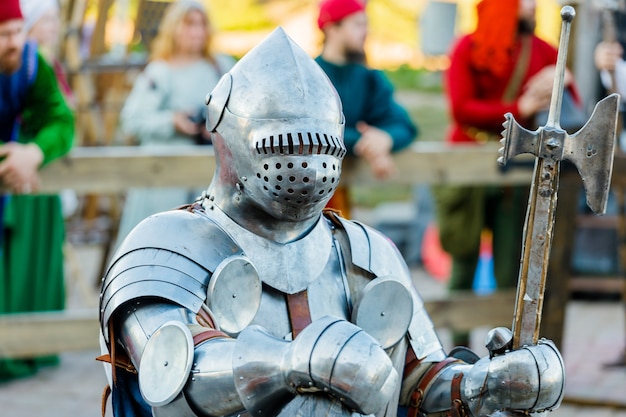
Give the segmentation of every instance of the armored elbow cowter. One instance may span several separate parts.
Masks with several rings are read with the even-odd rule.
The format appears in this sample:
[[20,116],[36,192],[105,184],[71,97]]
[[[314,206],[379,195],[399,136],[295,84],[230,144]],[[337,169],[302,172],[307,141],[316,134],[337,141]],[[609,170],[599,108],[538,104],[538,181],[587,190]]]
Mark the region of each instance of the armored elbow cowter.
[[[492,415],[498,411],[532,413],[556,409],[560,404],[564,391],[564,366],[560,353],[551,341],[541,340],[537,345],[528,346],[491,357],[484,357],[472,365],[457,363],[445,367],[428,385],[423,394],[423,399],[419,405],[420,410],[426,414],[448,410],[456,400],[460,400],[465,410],[472,416]],[[457,395],[453,393],[453,380],[460,378],[460,385]]]

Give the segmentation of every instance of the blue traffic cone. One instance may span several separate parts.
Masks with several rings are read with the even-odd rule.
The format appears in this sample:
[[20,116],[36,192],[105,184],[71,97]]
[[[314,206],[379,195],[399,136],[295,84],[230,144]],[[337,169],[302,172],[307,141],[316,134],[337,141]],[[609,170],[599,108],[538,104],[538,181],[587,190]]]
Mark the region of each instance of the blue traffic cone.
[[490,254],[481,254],[479,258],[473,283],[473,289],[476,294],[481,295],[485,295],[493,293],[496,288],[496,284],[493,267],[493,256]]

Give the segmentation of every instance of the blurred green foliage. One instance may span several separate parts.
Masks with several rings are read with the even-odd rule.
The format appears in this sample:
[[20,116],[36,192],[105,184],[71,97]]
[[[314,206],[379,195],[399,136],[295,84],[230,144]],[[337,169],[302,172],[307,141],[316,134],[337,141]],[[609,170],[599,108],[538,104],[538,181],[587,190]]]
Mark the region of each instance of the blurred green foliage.
[[407,65],[403,65],[396,69],[382,70],[387,76],[397,90],[414,90],[432,92],[442,92],[441,73],[429,71],[424,69],[416,69]]

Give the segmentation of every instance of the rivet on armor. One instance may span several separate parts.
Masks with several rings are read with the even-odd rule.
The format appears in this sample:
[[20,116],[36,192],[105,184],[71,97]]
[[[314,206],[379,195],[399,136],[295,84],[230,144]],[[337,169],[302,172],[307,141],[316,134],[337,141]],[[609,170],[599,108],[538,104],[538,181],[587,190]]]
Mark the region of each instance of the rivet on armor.
[[168,365],[168,361],[165,361],[164,364],[165,367],[169,366]]

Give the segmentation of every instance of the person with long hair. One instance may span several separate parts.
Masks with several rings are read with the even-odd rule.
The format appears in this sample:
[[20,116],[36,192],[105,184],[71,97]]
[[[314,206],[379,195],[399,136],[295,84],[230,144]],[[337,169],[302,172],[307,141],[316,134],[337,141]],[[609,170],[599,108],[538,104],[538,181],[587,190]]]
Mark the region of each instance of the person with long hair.
[[[134,84],[121,112],[121,128],[124,133],[133,136],[140,146],[163,145],[190,145],[207,143],[208,135],[204,126],[203,114],[205,94],[211,91],[222,75],[234,65],[235,60],[228,55],[216,53],[213,49],[212,41],[214,33],[207,11],[200,2],[189,0],[180,0],[170,4],[164,14],[156,37],[153,42],[149,63]],[[201,190],[175,188],[132,189],[127,195],[118,233],[120,240],[137,224],[149,215],[187,203],[199,195]]]

